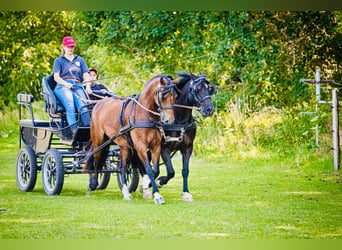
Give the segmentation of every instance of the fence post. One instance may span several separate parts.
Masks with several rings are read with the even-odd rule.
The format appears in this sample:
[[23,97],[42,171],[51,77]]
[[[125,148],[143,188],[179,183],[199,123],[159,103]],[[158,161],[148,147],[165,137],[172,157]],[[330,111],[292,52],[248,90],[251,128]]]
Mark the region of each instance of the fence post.
[[333,117],[332,121],[333,143],[334,166],[334,170],[336,171],[340,169],[340,157],[339,128],[339,103],[337,94],[337,90],[335,87],[332,91],[332,109]]
[[[320,101],[320,93],[321,89],[320,82],[321,81],[320,74],[320,69],[316,69],[315,81],[316,83],[316,114],[318,114],[318,105]],[[319,134],[318,125],[317,123],[315,127],[316,137],[316,151],[318,151],[319,145]]]

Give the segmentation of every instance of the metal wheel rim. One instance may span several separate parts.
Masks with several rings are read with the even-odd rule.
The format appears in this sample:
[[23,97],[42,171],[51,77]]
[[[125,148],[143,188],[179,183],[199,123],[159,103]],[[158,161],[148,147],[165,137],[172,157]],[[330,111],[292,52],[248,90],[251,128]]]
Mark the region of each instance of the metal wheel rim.
[[29,156],[24,152],[20,155],[19,160],[20,158],[18,165],[18,179],[21,185],[23,186],[28,185],[31,175],[31,169],[32,171],[31,165],[31,161],[30,163]]
[[48,156],[46,160],[46,162],[44,166],[44,177],[45,187],[51,190],[56,186],[57,176],[57,165],[55,160],[53,156]]

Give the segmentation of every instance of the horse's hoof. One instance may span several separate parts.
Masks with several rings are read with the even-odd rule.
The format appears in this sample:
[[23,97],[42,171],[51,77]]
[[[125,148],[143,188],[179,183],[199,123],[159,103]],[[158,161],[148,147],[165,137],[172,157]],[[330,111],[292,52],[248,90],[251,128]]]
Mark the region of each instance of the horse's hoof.
[[97,184],[91,183],[89,183],[88,188],[89,191],[93,191],[96,190]]
[[158,179],[156,182],[156,184],[158,188],[162,188],[163,186],[163,185],[159,183],[162,182]]
[[154,198],[155,204],[165,204],[165,201],[163,197],[157,192],[155,193],[154,194]]
[[132,200],[133,198],[131,194],[129,192],[127,185],[123,185],[122,189],[123,197],[124,195],[124,200]]
[[182,196],[183,201],[190,202],[194,201],[192,195],[189,193],[188,192],[184,192]]
[[148,189],[144,189],[143,192],[143,198],[147,200],[148,200],[152,199],[152,195],[150,191]]
[[96,190],[97,186],[98,186],[98,182],[96,178],[94,177],[96,176],[92,176],[89,178],[89,182],[88,189],[89,191],[93,191]]
[[143,193],[144,189],[142,185],[140,185],[139,188],[140,193],[144,194]]
[[129,200],[127,201],[133,200],[133,199],[132,195],[128,194],[130,195],[124,195],[124,200]]

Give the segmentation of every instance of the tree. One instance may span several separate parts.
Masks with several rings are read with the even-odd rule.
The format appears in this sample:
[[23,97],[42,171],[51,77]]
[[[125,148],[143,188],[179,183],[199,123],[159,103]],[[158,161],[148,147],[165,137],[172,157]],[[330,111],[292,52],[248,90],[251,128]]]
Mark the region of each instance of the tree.
[[63,36],[72,34],[77,41],[77,53],[85,56],[87,62],[96,62],[96,67],[105,68],[108,75],[115,75],[125,67],[110,67],[114,64],[132,64],[138,70],[160,67],[162,73],[173,74],[178,71],[192,71],[196,73],[206,72],[211,80],[223,89],[216,96],[225,100],[235,95],[246,101],[253,97],[253,104],[284,106],[292,106],[299,102],[309,100],[305,86],[300,83],[299,79],[313,77],[316,66],[320,68],[326,78],[341,82],[342,72],[342,51],[341,12],[321,11],[317,12],[263,11],[254,12],[176,11],[127,11],[79,12],[0,12],[0,32],[2,39],[0,43],[0,94],[4,97],[0,102],[0,106],[14,101],[17,93],[21,91],[26,91],[39,96],[40,88],[36,81],[51,72],[53,59],[60,54],[60,42]]
[[[108,54],[124,54],[128,57],[134,59],[143,68],[150,68],[172,64],[174,65],[163,69],[168,73],[172,73],[181,69],[199,71],[207,71],[213,81],[228,90],[232,83],[231,79],[238,78],[241,91],[241,95],[246,98],[253,96],[254,101],[262,105],[293,106],[299,101],[298,97],[306,100],[306,87],[299,82],[300,78],[308,77],[318,67],[326,73],[326,77],[340,81],[341,77],[341,33],[337,32],[337,12],[272,12],[268,11],[254,12],[150,11],[119,11],[115,12],[79,12],[75,17],[84,21],[74,28],[74,34],[85,35],[85,50],[91,41],[108,50]],[[188,62],[188,58],[199,58]]]
[[67,12],[41,12],[5,11],[0,13],[0,34],[1,38],[0,43],[0,93],[1,97],[0,104],[0,108],[5,105],[15,102],[17,93],[24,91],[38,97],[41,91],[41,86],[36,82],[52,72],[52,66],[54,58],[60,55],[60,47],[61,41],[64,35],[70,34],[71,26],[67,24],[71,14]]

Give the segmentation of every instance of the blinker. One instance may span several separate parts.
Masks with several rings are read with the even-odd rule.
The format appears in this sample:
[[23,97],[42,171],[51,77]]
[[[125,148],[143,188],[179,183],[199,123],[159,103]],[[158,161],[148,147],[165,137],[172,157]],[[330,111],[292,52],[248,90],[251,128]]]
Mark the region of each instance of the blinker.
[[208,90],[210,96],[211,95],[215,94],[215,92],[216,92],[214,87],[212,86],[210,87],[209,88],[209,92]]

